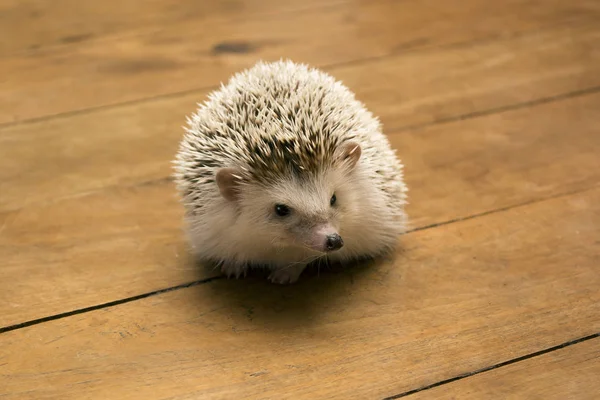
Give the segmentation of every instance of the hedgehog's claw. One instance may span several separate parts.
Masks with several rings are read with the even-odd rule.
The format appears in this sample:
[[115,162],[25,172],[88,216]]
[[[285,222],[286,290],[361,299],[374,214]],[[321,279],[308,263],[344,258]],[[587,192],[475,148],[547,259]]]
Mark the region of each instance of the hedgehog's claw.
[[288,266],[274,270],[271,273],[268,278],[272,283],[279,284],[292,284],[298,281],[299,278],[306,266],[304,265],[295,265],[291,266]]
[[243,275],[245,278],[247,274],[247,270],[244,266],[240,266],[235,264],[230,264],[224,263],[221,267],[221,273],[223,274],[229,279],[233,278],[238,279]]

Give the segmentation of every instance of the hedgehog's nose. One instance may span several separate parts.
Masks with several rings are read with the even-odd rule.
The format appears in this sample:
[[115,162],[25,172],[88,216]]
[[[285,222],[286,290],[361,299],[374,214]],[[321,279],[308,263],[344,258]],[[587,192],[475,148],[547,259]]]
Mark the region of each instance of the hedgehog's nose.
[[327,251],[334,251],[340,249],[344,244],[342,239],[340,235],[336,233],[334,234],[327,235],[326,240],[326,247]]

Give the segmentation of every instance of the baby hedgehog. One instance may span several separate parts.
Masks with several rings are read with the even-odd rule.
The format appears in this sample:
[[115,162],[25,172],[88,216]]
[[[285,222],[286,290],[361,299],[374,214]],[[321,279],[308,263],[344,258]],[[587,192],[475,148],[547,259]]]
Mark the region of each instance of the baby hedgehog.
[[188,121],[188,125],[175,161],[175,179],[184,205],[188,234],[192,249],[200,260],[217,264],[225,275],[239,277],[251,266],[269,267],[271,282],[294,283],[308,264],[318,260],[344,263],[349,261],[380,256],[393,250],[405,225],[405,185],[403,181],[402,166],[381,130],[380,123],[344,85],[325,73],[304,65],[282,60],[274,63],[260,62],[253,67],[232,77],[228,83],[209,95],[208,99]]

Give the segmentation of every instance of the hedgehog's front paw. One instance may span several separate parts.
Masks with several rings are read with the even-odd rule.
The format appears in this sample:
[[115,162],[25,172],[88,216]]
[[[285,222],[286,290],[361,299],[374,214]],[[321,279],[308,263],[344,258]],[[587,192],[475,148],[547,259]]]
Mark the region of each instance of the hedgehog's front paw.
[[268,278],[272,283],[281,284],[291,284],[296,282],[305,268],[305,265],[294,265],[290,266],[284,266],[272,271]]
[[232,263],[224,263],[221,267],[221,273],[227,276],[227,278],[236,277],[234,278],[239,279],[242,275],[245,277],[247,273],[247,267],[243,265],[240,265]]

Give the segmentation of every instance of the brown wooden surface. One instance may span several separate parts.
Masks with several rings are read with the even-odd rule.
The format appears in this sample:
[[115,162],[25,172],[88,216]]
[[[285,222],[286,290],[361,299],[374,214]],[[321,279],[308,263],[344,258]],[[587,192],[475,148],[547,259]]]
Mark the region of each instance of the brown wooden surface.
[[[557,30],[509,40],[503,40],[455,49],[439,49],[333,69],[332,73],[356,91],[358,97],[382,119],[386,132],[394,134],[397,130],[415,125],[480,113],[576,92],[600,86],[600,53],[595,45],[600,41],[600,31],[596,25]],[[0,159],[8,160],[8,167],[0,172],[0,210],[13,209],[28,203],[75,195],[108,185],[137,183],[166,177],[171,173],[170,166],[187,115],[194,111],[196,102],[205,98],[207,91],[72,116],[10,126],[0,129]],[[36,143],[44,143],[44,152],[36,151]]]
[[472,399],[476,400],[493,398],[504,399],[542,399],[546,400],[585,399],[594,399],[598,397],[597,385],[600,374],[600,337],[573,346],[555,351],[502,368],[491,371],[446,385],[419,393],[409,398],[413,400],[450,399]]
[[186,0],[175,3],[165,0],[136,0],[99,2],[95,1],[65,0],[55,0],[51,2],[43,0],[3,0],[0,4],[0,56],[11,52],[32,51],[49,46],[64,45],[68,46],[104,37],[133,35],[149,30],[171,29],[183,23],[202,24],[234,18],[243,19],[249,17],[275,15],[285,12],[297,12],[304,9],[326,6],[344,7],[346,0],[288,0],[284,2],[275,0],[198,1]]
[[[574,69],[597,67],[597,51],[585,66],[578,62],[582,53],[588,53],[599,40],[596,30],[581,36],[570,33],[569,27],[594,26],[600,11],[600,3],[591,1],[575,7],[570,3],[552,1],[555,6],[542,9],[531,0],[515,0],[485,4],[480,0],[416,1],[378,1],[372,2],[347,2],[338,7],[308,8],[300,12],[286,13],[270,19],[260,16],[224,21],[216,19],[203,22],[194,19],[171,25],[172,29],[156,29],[133,35],[116,35],[23,53],[4,58],[0,64],[0,74],[13,77],[0,86],[0,123],[22,120],[213,86],[260,58],[270,61],[284,57],[334,70],[336,65],[395,54],[401,55],[402,63],[396,58],[357,70],[352,67],[334,72],[359,92],[378,93],[387,79],[396,81],[404,87],[400,93],[387,87],[378,97],[387,104],[397,106],[400,99],[405,108],[397,117],[402,121],[416,112],[427,118],[442,116],[455,110],[440,110],[440,100],[453,95],[457,88],[464,93],[469,87],[481,90],[490,85],[502,86],[506,93],[500,103],[521,96],[529,100],[532,74],[540,65],[551,64],[542,80],[569,79]],[[422,79],[441,92],[432,98],[421,99]],[[450,45],[468,46],[462,51],[437,51],[437,47]],[[496,71],[506,69],[513,75],[511,81],[503,81]],[[540,43],[556,42],[554,46],[529,54]],[[424,55],[404,56],[420,49],[431,49]],[[548,83],[541,84],[535,79],[535,89],[543,89]],[[559,91],[559,86],[550,84],[548,91]],[[509,40],[516,35],[526,35],[518,40]],[[488,40],[495,40],[494,45],[484,45]],[[471,48],[470,42],[484,42]],[[424,70],[429,73],[416,80]],[[195,93],[196,99],[205,93]],[[478,24],[485,17],[486,24]]]
[[402,252],[395,261],[316,276],[291,287],[278,287],[257,279],[239,281],[222,279],[202,285],[30,327],[0,335],[0,357],[10,362],[4,367],[5,389],[9,399],[63,398],[137,398],[202,399],[242,397],[247,398],[278,398],[284,393],[296,399],[383,398],[600,331],[600,279],[597,250],[600,233],[600,188],[405,235]]
[[[295,1],[247,0],[168,3],[164,0],[115,2],[0,0],[0,398],[18,399],[379,398],[394,396],[421,398],[596,398],[599,393],[597,343],[591,336],[600,333],[600,47],[600,3],[593,0],[424,1],[362,0]],[[382,120],[391,142],[405,163],[413,231],[401,238],[402,247],[394,259],[335,273],[307,274],[296,287],[276,287],[261,280],[196,282],[217,275],[191,264],[181,230],[181,211],[169,174],[185,118],[219,81],[259,60],[282,57],[320,66],[346,83]],[[530,359],[539,351],[563,344],[567,346]]]

